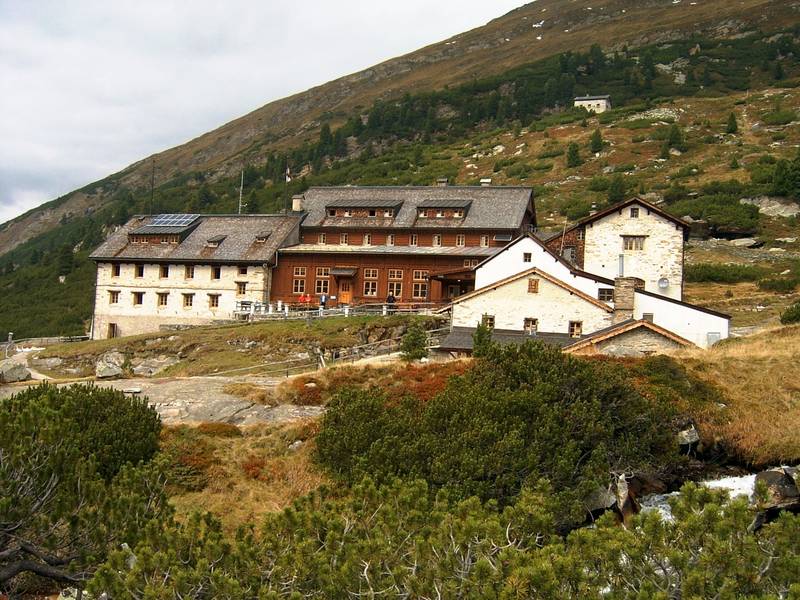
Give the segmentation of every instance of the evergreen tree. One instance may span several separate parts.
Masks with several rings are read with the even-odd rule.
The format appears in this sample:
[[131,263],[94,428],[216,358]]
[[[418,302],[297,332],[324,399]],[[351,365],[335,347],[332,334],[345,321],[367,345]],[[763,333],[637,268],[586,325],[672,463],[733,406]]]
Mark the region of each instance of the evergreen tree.
[[593,153],[598,153],[602,151],[604,143],[600,129],[599,128],[594,130],[590,140],[590,151]]
[[473,345],[473,356],[480,358],[488,356],[494,344],[492,340],[492,333],[490,328],[482,322],[478,326],[472,337]]
[[781,60],[776,60],[773,66],[772,73],[774,79],[778,81],[783,80],[785,75],[784,70],[780,61]]
[[59,275],[63,276],[67,275],[73,271],[75,263],[72,246],[68,244],[63,244],[59,250],[57,266]]
[[566,158],[566,164],[567,168],[573,168],[581,165],[583,161],[582,160],[579,153],[579,148],[576,142],[571,142],[568,146]]
[[660,150],[659,157],[660,158],[665,160],[670,158],[670,148],[669,144],[666,140],[662,145]]
[[731,112],[729,115],[727,124],[726,129],[726,133],[730,134],[734,134],[738,132],[738,125],[735,113]]
[[610,182],[607,194],[607,196],[609,203],[615,203],[623,201],[625,199],[626,189],[625,181],[622,175],[618,173],[613,176]]
[[736,170],[740,168],[740,165],[736,156],[733,156],[729,166],[732,170]]
[[427,335],[424,329],[417,323],[413,323],[408,329],[402,339],[400,347],[402,359],[408,362],[421,359],[428,356],[427,339]]
[[687,150],[684,134],[678,123],[673,123],[670,127],[668,134],[667,143],[669,148],[673,148],[683,152]]
[[249,214],[255,214],[259,213],[259,202],[255,190],[251,190],[247,197],[245,211]]

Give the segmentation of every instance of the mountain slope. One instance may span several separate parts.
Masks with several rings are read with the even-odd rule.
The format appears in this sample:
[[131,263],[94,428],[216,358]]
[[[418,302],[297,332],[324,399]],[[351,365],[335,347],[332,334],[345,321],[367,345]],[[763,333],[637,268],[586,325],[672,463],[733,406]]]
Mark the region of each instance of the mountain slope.
[[322,120],[338,126],[349,114],[368,107],[377,99],[392,98],[411,93],[438,89],[505,71],[511,68],[566,51],[585,49],[597,42],[607,51],[672,40],[694,34],[723,38],[758,28],[768,30],[793,24],[800,20],[797,3],[775,0],[744,0],[734,3],[724,0],[675,3],[671,0],[540,0],[524,6],[485,25],[455,37],[267,105],[187,143],[138,162],[112,176],[31,211],[0,227],[0,256],[29,239],[57,227],[65,217],[88,214],[105,204],[120,184],[132,189],[149,186],[151,163],[155,162],[157,183],[163,183],[181,173],[205,172],[213,179],[236,172],[244,164],[262,164],[270,150],[293,148],[315,137]]

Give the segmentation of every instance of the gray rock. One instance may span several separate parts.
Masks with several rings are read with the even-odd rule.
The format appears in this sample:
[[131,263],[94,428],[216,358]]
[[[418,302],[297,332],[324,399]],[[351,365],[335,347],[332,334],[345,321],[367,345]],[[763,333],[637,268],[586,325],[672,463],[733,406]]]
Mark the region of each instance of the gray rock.
[[800,214],[800,205],[782,198],[775,198],[767,196],[759,196],[761,197],[739,199],[741,204],[748,204],[757,206],[761,214],[774,217],[792,217]]
[[25,381],[31,378],[31,372],[22,364],[11,360],[8,360],[0,362],[0,383],[10,383],[22,381]]
[[755,478],[755,485],[764,484],[767,490],[767,498],[758,502],[758,507],[762,510],[784,510],[789,509],[793,510],[800,509],[800,491],[794,478],[782,468],[769,470],[758,473]]
[[775,241],[781,243],[785,243],[790,244],[794,243],[799,239],[796,237],[787,237],[785,238],[776,238]]
[[288,450],[291,452],[295,452],[301,448],[303,446],[304,442],[301,440],[296,440],[296,441],[289,445]]
[[751,238],[738,238],[740,239],[735,239],[728,241],[729,245],[736,247],[742,247],[749,248],[757,246],[759,243],[757,239]]
[[35,368],[52,369],[60,367],[64,363],[63,359],[56,357],[49,358],[41,358],[33,359],[30,364]]
[[679,446],[684,449],[688,449],[700,442],[700,438],[699,433],[693,425],[692,427],[682,431],[677,434],[677,439]]
[[119,377],[123,375],[124,371],[125,356],[120,352],[116,351],[112,351],[104,354],[99,358],[95,366],[95,373],[96,377],[101,379]]
[[151,377],[163,371],[169,367],[180,362],[177,357],[162,355],[156,358],[144,359],[137,363],[133,368],[133,373],[137,376]]

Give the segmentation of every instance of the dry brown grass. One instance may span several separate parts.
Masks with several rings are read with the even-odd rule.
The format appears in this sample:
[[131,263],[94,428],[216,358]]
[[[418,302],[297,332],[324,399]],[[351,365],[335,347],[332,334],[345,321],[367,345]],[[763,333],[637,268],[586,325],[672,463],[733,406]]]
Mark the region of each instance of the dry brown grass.
[[[202,434],[200,429],[174,429],[165,433],[165,437],[182,436],[183,455],[191,459],[194,466],[199,455],[205,456],[201,466],[206,472],[202,489],[188,489],[177,487],[172,490],[171,501],[180,520],[195,511],[210,512],[219,518],[227,531],[231,532],[242,525],[259,522],[266,514],[281,510],[298,498],[313,491],[328,481],[326,477],[312,462],[313,440],[318,426],[314,419],[280,427],[262,426],[243,429],[238,437]],[[304,443],[297,449],[291,450],[289,445],[298,440]],[[189,451],[196,445],[198,452]]]
[[755,465],[762,466],[779,463],[795,463],[800,461],[800,356],[800,326],[771,329],[758,335],[728,341],[708,351],[698,350],[684,350],[675,356],[693,373],[723,390],[728,399],[725,419],[701,423],[704,429],[723,442],[740,458]]
[[252,402],[269,406],[274,406],[277,404],[274,397],[268,389],[251,383],[242,382],[226,384],[223,388],[224,393],[239,397]]

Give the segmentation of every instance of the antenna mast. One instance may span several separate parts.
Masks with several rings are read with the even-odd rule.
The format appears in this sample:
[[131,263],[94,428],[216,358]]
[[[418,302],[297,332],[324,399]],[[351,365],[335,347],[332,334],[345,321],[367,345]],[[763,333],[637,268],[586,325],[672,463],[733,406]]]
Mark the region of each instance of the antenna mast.
[[152,216],[154,201],[154,185],[155,167],[155,163],[154,158],[151,163],[152,164],[151,179],[151,190],[150,201],[149,212]]
[[244,169],[242,169],[239,194],[238,214],[242,214],[242,203],[243,187],[244,173]]

